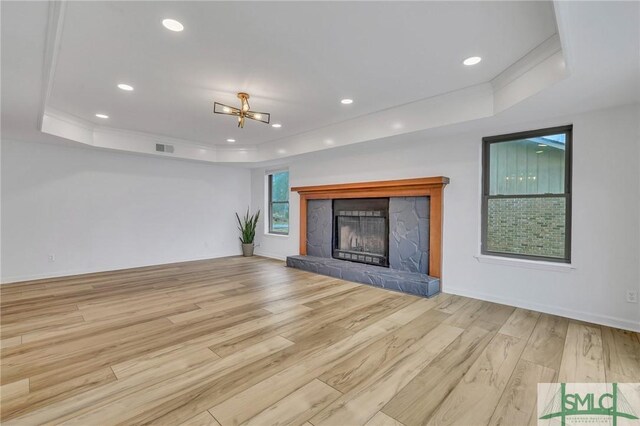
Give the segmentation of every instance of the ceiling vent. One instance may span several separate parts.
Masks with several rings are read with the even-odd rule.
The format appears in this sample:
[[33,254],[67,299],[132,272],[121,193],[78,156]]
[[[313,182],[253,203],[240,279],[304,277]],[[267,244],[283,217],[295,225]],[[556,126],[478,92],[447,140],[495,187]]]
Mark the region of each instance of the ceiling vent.
[[173,153],[174,151],[174,147],[173,145],[163,144],[156,144],[156,151],[158,152]]

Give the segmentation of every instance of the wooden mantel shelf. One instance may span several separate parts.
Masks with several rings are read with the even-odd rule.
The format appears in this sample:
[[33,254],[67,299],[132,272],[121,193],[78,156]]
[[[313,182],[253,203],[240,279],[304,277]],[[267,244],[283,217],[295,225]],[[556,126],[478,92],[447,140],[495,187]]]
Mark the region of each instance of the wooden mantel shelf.
[[311,199],[371,198],[384,197],[407,197],[426,196],[430,197],[429,260],[429,275],[434,277],[441,278],[442,253],[442,236],[443,192],[445,185],[449,183],[449,178],[439,176],[398,180],[379,181],[296,187],[291,188],[291,192],[298,192],[300,196],[300,246],[299,250],[301,255],[306,255],[307,219],[307,201]]
[[[343,198],[352,197],[354,192],[360,193],[363,192],[371,193],[368,197],[365,195],[359,195],[356,197],[366,198],[373,197],[384,197],[389,195],[381,195],[390,193],[394,196],[399,196],[397,192],[417,192],[422,197],[426,188],[441,187],[449,183],[449,178],[440,176],[438,177],[432,177],[396,180],[338,184],[321,185],[315,186],[292,187],[291,192],[297,192],[310,198]],[[349,194],[344,197],[325,197],[327,193],[334,194]],[[320,195],[320,197],[314,197],[314,195]]]

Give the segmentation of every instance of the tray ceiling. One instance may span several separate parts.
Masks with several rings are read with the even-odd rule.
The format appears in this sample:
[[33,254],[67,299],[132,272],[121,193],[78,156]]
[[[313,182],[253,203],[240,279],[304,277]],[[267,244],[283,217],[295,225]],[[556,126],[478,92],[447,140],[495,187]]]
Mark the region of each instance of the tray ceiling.
[[[639,57],[638,4],[631,2],[111,2],[2,2],[2,137],[17,140],[87,145],[100,148],[194,160],[246,164],[282,162],[286,157],[348,145],[416,133],[449,131],[553,117],[573,112],[638,102]],[[237,91],[250,92],[252,109],[270,112],[279,129],[250,121],[244,129],[237,129],[231,117],[212,115],[213,101],[234,104]],[[183,32],[170,32],[160,24],[163,18],[175,18],[184,24]],[[461,61],[475,54],[483,58],[479,65],[465,67]],[[174,145],[174,152],[156,153],[156,142]],[[127,93],[115,88],[118,83],[130,83],[135,90]],[[354,98],[352,105],[341,105],[340,98]],[[97,112],[109,115],[108,119],[96,118]]]
[[[48,107],[98,125],[186,140],[208,145],[225,145],[228,138],[236,139],[238,145],[256,145],[489,81],[557,32],[551,2],[371,2],[68,2],[64,14]],[[252,108],[272,113],[272,122],[282,123],[280,130],[252,122],[243,129],[236,129],[234,119],[212,115],[213,100],[235,105],[237,91],[250,92]],[[183,23],[185,30],[178,33],[166,30],[160,23],[167,16]],[[462,65],[463,59],[476,55],[484,60],[473,68]],[[115,88],[122,81],[136,88],[129,94]],[[339,104],[342,97],[356,100],[351,106]],[[108,121],[94,117],[101,112],[109,115]]]

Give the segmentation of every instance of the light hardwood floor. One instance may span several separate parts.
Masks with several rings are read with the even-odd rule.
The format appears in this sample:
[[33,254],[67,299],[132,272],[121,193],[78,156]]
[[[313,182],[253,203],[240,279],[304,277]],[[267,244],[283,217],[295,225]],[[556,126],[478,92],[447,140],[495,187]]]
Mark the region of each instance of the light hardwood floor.
[[638,334],[477,300],[443,294],[428,300],[283,267],[282,262],[260,258],[234,257],[1,286],[1,418],[4,425],[19,424],[66,423],[84,425],[130,424],[195,425],[276,424],[347,425],[490,424],[535,425],[536,387],[538,382],[640,381],[640,340]]

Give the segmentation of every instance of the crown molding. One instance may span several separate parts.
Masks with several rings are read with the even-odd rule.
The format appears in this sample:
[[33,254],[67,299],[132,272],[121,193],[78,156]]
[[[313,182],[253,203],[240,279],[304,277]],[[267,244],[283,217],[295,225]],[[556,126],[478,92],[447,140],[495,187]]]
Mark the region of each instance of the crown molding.
[[492,87],[496,92],[502,89],[525,74],[530,71],[550,57],[562,50],[559,35],[556,33],[524,55],[524,56],[508,67],[491,81]]
[[573,66],[573,55],[574,49],[570,42],[570,38],[568,32],[569,24],[568,22],[569,18],[568,5],[566,1],[553,1],[553,4],[555,17],[558,36],[561,47],[567,73],[571,73]]
[[43,72],[40,105],[38,116],[37,128],[42,130],[43,121],[45,113],[51,94],[56,70],[57,60],[61,43],[61,37],[63,28],[66,9],[66,0],[49,1],[48,17],[44,55]]

